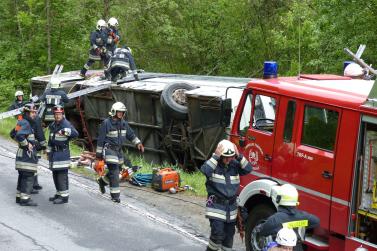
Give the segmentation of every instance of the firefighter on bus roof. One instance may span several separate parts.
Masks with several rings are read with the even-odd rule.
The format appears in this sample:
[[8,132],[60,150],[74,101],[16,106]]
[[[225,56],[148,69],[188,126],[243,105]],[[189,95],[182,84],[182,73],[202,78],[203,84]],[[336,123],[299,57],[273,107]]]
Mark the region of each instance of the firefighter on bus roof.
[[8,109],[8,111],[9,111],[19,108],[23,107],[25,103],[23,100],[24,93],[22,92],[24,91],[18,90],[15,93],[15,100],[12,104]]
[[111,56],[111,51],[108,51],[106,47],[106,43],[108,38],[108,28],[106,22],[101,19],[97,21],[96,30],[92,32],[91,31],[90,39],[90,43],[89,58],[85,65],[83,67],[80,72],[80,76],[85,77],[86,73],[95,62],[96,61],[102,61],[104,65],[105,69],[107,67]]
[[314,215],[308,213],[304,211],[299,210],[295,207],[298,205],[298,193],[297,189],[293,186],[289,184],[285,184],[281,186],[274,186],[271,192],[271,196],[278,206],[277,212],[269,217],[262,225],[258,225],[256,231],[258,231],[261,236],[265,236],[276,235],[280,229],[284,227],[293,228],[297,234],[297,244],[294,250],[303,250],[302,243],[304,239],[306,229],[311,229],[319,226],[319,218]]
[[56,191],[55,195],[49,198],[49,201],[51,201],[55,204],[61,204],[68,203],[69,196],[69,192],[68,169],[71,163],[70,158],[70,154],[69,141],[79,135],[76,129],[72,126],[70,122],[64,118],[64,110],[62,106],[58,105],[53,108],[53,111],[55,120],[49,127],[49,137],[47,150],[48,154],[49,166],[52,172],[54,184],[55,184]]
[[366,75],[364,70],[359,64],[353,63],[351,63],[347,65],[344,70],[344,76],[353,78],[354,79],[364,79],[364,78]]
[[108,118],[103,121],[100,127],[97,143],[96,156],[98,160],[104,159],[108,169],[108,173],[104,176],[99,177],[98,182],[101,192],[105,194],[105,187],[108,183],[110,186],[111,201],[119,203],[120,201],[119,175],[120,169],[124,162],[123,150],[122,147],[127,140],[132,142],[140,152],[144,152],[144,146],[124,118],[127,111],[125,105],[121,102],[117,102],[113,104]]
[[252,166],[243,155],[239,153],[235,145],[231,142],[227,140],[222,140],[219,143],[212,157],[201,166],[201,172],[207,177],[206,186],[208,197],[206,207],[206,216],[209,220],[211,229],[210,239],[207,247],[207,251],[216,250],[232,250],[234,236],[238,209],[236,200],[240,182],[239,176],[249,174],[252,170]]

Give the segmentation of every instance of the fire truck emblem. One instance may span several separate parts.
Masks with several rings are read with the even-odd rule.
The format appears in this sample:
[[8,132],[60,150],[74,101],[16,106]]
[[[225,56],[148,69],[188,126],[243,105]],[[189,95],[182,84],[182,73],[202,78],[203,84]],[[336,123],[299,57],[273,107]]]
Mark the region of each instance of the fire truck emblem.
[[254,170],[256,170],[260,169],[260,157],[263,156],[263,151],[261,147],[258,144],[254,143],[250,143],[252,144],[248,144],[245,148],[246,152],[248,152],[248,159]]

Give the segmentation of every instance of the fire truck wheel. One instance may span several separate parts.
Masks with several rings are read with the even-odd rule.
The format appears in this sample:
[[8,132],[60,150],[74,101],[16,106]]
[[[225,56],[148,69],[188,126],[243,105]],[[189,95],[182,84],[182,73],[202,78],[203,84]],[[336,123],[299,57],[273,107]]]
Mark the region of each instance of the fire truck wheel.
[[263,250],[265,243],[265,238],[259,236],[257,232],[253,231],[255,227],[256,226],[264,222],[268,217],[276,212],[276,210],[271,206],[267,204],[261,204],[256,206],[249,212],[247,221],[245,229],[245,240],[246,250],[249,251],[256,251]]
[[188,109],[187,106],[187,102],[185,92],[196,88],[196,87],[187,83],[183,82],[179,82],[175,83],[172,83],[166,86],[162,92],[161,97],[161,101],[162,107],[170,117],[175,118],[173,119],[183,120],[187,118]]

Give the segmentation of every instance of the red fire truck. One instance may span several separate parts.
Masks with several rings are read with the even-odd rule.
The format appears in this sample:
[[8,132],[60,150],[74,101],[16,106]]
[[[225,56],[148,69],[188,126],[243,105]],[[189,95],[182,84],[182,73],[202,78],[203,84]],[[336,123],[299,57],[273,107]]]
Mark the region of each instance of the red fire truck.
[[241,177],[241,190],[239,196],[239,205],[247,207],[249,214],[246,227],[246,250],[260,250],[259,241],[253,231],[254,227],[276,211],[276,206],[271,199],[271,188],[279,184],[290,183],[299,190],[299,208],[320,217],[320,227],[305,237],[306,250],[354,250],[361,246],[370,251],[377,251],[377,98],[377,82],[332,75],[302,75],[298,77],[274,77],[267,79],[252,80],[244,91],[235,115],[229,137],[254,166],[254,170],[250,175]]

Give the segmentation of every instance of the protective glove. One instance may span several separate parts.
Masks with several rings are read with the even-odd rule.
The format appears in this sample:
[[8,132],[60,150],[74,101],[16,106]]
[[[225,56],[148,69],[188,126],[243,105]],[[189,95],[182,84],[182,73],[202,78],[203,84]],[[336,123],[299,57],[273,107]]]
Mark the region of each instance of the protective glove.
[[101,48],[97,47],[95,50],[96,55],[100,55],[101,53]]

